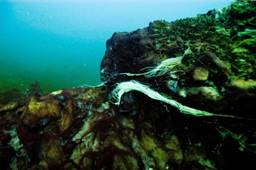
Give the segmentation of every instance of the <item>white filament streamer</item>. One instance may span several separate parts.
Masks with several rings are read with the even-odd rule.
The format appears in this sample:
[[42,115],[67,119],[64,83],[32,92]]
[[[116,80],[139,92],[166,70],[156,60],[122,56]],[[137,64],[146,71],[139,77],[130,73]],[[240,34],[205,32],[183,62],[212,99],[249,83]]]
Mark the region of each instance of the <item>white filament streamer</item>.
[[168,97],[168,98],[162,95],[158,92],[145,85],[140,83],[140,82],[134,80],[130,80],[132,81],[122,82],[117,84],[116,88],[112,91],[111,95],[114,100],[116,105],[120,105],[122,96],[126,93],[133,91],[137,91],[142,93],[146,95],[152,99],[160,101],[172,106],[173,107],[177,108],[180,112],[184,114],[191,115],[199,117],[204,116],[211,116],[224,117],[235,118],[235,116],[230,115],[226,115],[216,114],[209,112],[200,110],[183,105],[177,101],[172,99]]
[[164,60],[157,66],[151,70],[147,72],[143,73],[121,73],[118,75],[135,76],[144,76],[148,78],[150,77],[154,77],[161,76],[165,74],[169,71],[173,69],[176,66],[181,64],[182,57],[177,57],[173,58],[169,58],[165,60]]

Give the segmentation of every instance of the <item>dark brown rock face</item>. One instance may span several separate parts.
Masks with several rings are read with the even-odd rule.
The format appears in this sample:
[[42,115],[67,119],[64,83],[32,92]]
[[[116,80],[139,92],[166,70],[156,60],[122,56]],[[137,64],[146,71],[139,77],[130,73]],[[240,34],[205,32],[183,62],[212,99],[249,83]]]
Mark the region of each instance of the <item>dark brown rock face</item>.
[[104,57],[101,64],[101,81],[105,81],[119,73],[127,72],[132,73],[137,73],[146,68],[155,65],[159,59],[156,54],[154,49],[152,40],[150,36],[148,28],[144,28],[130,33],[114,33],[112,37],[107,41],[107,49]]

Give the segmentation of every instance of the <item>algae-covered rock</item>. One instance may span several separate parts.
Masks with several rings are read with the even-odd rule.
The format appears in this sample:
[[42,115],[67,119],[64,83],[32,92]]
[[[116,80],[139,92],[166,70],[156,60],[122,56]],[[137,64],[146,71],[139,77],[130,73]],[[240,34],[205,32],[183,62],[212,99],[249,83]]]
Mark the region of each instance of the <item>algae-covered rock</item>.
[[11,111],[17,108],[18,104],[17,102],[11,102],[5,105],[1,106],[0,107],[0,113],[3,112]]
[[38,100],[34,97],[32,97],[28,103],[26,113],[23,118],[24,123],[28,125],[32,125],[32,123],[43,118],[50,117],[58,117],[60,113],[60,105],[58,101],[56,100],[50,100],[48,101],[44,100],[42,101]]
[[238,89],[248,91],[248,90],[252,90],[256,88],[256,80],[250,80],[252,79],[247,80],[239,79],[235,79],[237,80],[232,80],[230,84],[230,86],[234,87]]
[[206,81],[207,80],[209,75],[209,71],[205,68],[201,67],[198,67],[194,69],[193,74],[193,79],[197,81]]

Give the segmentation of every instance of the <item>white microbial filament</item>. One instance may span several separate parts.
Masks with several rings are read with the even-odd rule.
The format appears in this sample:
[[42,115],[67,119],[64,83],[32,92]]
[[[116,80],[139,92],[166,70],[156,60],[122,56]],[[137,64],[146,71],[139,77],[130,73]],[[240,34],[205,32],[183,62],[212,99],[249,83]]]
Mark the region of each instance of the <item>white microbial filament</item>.
[[157,66],[151,70],[147,72],[141,73],[120,73],[120,75],[133,76],[144,76],[148,78],[151,77],[161,76],[165,74],[169,71],[173,69],[176,66],[181,64],[182,57],[176,57],[174,58],[169,58],[165,60],[164,60]]
[[152,99],[160,101],[165,103],[169,105],[178,109],[181,113],[189,115],[198,116],[196,117],[205,116],[210,116],[225,117],[234,118],[234,116],[230,115],[226,115],[216,114],[209,112],[200,110],[186,106],[180,103],[179,102],[168,97],[166,97],[162,95],[158,92],[145,85],[140,83],[140,82],[133,80],[129,81],[123,82],[117,84],[116,88],[112,91],[112,97],[115,101],[116,106],[117,105],[120,105],[122,96],[126,93],[133,91],[137,91],[142,93],[146,95]]

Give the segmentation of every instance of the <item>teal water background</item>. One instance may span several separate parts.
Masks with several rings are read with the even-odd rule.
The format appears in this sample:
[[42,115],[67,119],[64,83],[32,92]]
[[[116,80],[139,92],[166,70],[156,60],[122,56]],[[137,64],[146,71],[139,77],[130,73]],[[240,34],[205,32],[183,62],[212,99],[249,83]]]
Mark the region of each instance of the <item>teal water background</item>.
[[104,0],[38,0],[0,0],[0,91],[13,88],[26,90],[32,82],[38,81],[45,92],[64,88],[75,87],[87,84],[90,85],[95,85],[100,83],[99,75],[100,71],[100,63],[106,49],[105,44],[106,40],[115,32],[130,31],[147,26],[150,21],[161,19],[171,21],[180,18],[195,16],[199,13],[203,13],[214,8],[221,8],[229,4],[231,0]]

